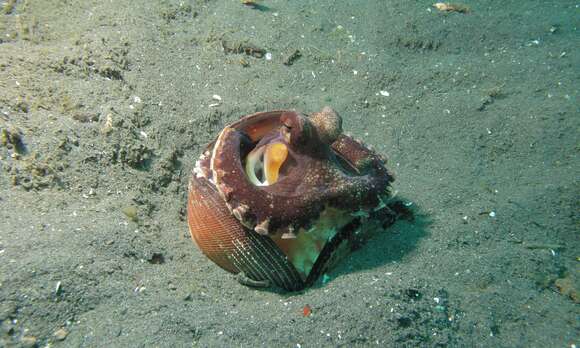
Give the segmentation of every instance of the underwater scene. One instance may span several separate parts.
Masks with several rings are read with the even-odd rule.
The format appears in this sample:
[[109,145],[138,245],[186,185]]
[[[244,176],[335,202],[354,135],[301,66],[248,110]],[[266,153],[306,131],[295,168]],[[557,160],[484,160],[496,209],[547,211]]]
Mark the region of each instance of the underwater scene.
[[580,347],[580,2],[568,0],[536,1],[471,0],[444,2],[416,0],[320,1],[294,0],[162,0],[158,1],[2,0],[0,12],[0,347]]

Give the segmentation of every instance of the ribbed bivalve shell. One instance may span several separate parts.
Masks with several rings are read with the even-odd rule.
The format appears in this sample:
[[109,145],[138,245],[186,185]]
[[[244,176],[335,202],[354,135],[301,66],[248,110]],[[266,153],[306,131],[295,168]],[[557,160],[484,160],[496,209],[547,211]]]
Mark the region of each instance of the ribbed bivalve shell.
[[208,180],[193,176],[189,182],[188,217],[190,232],[193,239],[205,255],[222,268],[234,274],[242,272],[248,277],[255,280],[268,280],[272,284],[288,290],[298,290],[304,287],[304,283],[295,269],[270,237],[261,235],[244,227],[240,223],[230,212],[219,195]]

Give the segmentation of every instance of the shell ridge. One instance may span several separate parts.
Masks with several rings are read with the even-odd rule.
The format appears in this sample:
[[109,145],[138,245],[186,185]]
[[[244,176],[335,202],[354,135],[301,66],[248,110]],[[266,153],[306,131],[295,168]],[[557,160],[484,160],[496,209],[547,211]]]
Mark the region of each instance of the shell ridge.
[[258,280],[267,278],[267,273],[261,268],[259,264],[253,263],[249,260],[249,253],[240,241],[237,241],[236,245],[236,250],[232,253],[230,257],[235,260],[237,267],[246,274],[246,276],[250,277],[251,279]]
[[271,277],[277,279],[270,279],[278,286],[288,289],[293,289],[302,282],[297,273],[293,265],[291,265],[283,253],[280,252],[278,248],[268,236],[261,236],[251,232],[247,235],[254,241],[253,245],[256,246],[256,250],[264,261],[265,260],[267,264],[272,265],[274,269],[268,269],[267,272]]
[[203,253],[223,268],[231,272],[237,272],[236,267],[227,260],[223,255],[228,248],[227,243],[240,238],[240,231],[236,221],[220,204],[219,197],[215,191],[206,179],[201,178],[199,179],[191,179],[190,184],[188,214],[190,218],[189,230],[192,237]]
[[267,257],[262,257],[264,256],[259,247],[254,239],[250,239],[248,245],[249,243],[248,251],[244,248],[240,248],[231,256],[235,256],[239,263],[239,268],[249,277],[255,280],[268,279],[272,284],[280,286],[285,283],[275,277],[278,275],[274,273],[275,276],[264,267],[264,264],[268,264]]

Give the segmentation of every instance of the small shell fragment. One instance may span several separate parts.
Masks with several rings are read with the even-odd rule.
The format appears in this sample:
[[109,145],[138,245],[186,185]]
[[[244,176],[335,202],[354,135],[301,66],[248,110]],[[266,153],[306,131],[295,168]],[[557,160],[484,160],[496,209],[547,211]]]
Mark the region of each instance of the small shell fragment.
[[62,283],[61,281],[57,281],[55,288],[55,295],[58,296],[62,293]]
[[440,11],[445,12],[453,12],[464,13],[468,13],[470,10],[468,6],[462,4],[458,4],[448,3],[439,2],[433,4],[433,7]]
[[217,101],[217,103],[212,103],[207,106],[212,107],[216,107],[221,105],[222,99],[220,95],[214,94],[211,99]]

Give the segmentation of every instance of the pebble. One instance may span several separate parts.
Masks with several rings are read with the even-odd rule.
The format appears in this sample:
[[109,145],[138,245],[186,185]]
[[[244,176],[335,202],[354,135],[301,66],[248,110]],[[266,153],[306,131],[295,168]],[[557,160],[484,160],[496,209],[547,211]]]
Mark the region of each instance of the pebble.
[[14,331],[14,326],[10,320],[8,319],[7,319],[3,321],[1,325],[1,331],[5,334],[12,335]]
[[37,338],[34,336],[24,336],[23,338],[22,336],[20,343],[21,341],[22,346],[25,347],[29,348],[36,347],[37,343]]
[[68,331],[67,331],[63,328],[61,328],[54,332],[54,336],[58,341],[62,341],[65,340],[68,335]]
[[122,208],[122,212],[126,215],[127,218],[132,221],[135,222],[138,220],[138,211],[137,207],[133,206],[126,206]]

